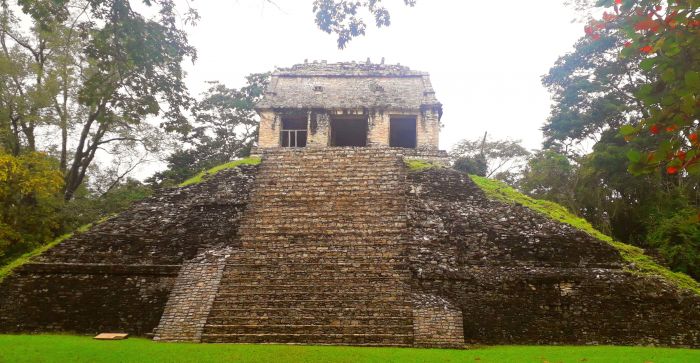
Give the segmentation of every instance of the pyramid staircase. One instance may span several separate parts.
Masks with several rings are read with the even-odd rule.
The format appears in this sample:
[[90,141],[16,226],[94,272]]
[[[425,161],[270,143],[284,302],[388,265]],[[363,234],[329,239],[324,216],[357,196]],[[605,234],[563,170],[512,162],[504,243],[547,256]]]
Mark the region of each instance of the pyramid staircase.
[[345,148],[319,150],[276,150],[267,152],[256,179],[256,184],[239,231],[243,247],[227,259],[218,290],[201,335],[202,342],[347,344],[358,345],[407,346],[413,345],[413,320],[408,282],[410,277],[406,261],[407,247],[403,236],[406,220],[402,186],[405,177],[400,158],[390,150]]

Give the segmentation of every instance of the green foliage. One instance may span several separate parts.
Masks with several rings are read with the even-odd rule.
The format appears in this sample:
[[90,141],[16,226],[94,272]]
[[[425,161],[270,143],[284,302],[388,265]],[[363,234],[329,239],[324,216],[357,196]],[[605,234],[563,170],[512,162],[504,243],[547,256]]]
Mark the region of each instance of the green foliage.
[[[161,131],[143,120],[151,116],[159,116],[164,131],[186,133],[191,129],[183,112],[193,104],[184,84],[183,60],[197,57],[194,48],[189,45],[185,32],[177,28],[185,21],[197,18],[195,13],[182,14],[176,11],[174,0],[150,1],[121,1],[92,0],[88,2],[21,0],[21,12],[4,1],[0,9],[0,69],[8,71],[0,75],[0,134],[5,136],[3,144],[16,156],[23,150],[56,149],[60,155],[60,168],[64,173],[64,200],[70,200],[81,185],[99,149],[111,152],[140,149],[145,153],[155,152],[161,145]],[[37,145],[36,134],[50,132],[49,145]],[[135,11],[139,4],[154,16],[146,17]]]
[[665,260],[678,271],[686,273],[692,276],[700,276],[700,224],[691,222],[697,217],[695,210],[686,208],[674,211],[665,216],[658,216],[658,221],[655,228],[647,235],[648,244],[656,249]]
[[679,363],[700,361],[700,350],[649,347],[583,346],[511,346],[473,347],[469,349],[422,349],[412,348],[329,346],[277,345],[269,344],[217,344],[161,343],[141,338],[131,338],[120,341],[97,341],[88,337],[61,335],[0,335],[0,357],[3,361],[22,362],[54,361],[59,362],[218,362],[224,361],[247,362],[341,362],[346,363],[369,362],[474,362],[492,363],[513,362],[531,363],[554,362],[610,362],[623,363],[656,362]]
[[236,158],[245,157],[249,155],[258,133],[258,123],[254,109],[255,103],[261,98],[269,80],[269,73],[250,74],[246,79],[248,84],[240,89],[229,88],[222,84],[215,82],[211,83],[211,87],[205,92],[202,100],[197,102],[194,109],[195,117],[195,127],[181,140],[187,145],[192,147],[179,150],[167,157],[168,167],[165,171],[157,173],[147,181],[155,187],[169,187],[178,185],[199,171],[211,168]]
[[70,231],[80,226],[91,223],[106,217],[117,214],[127,209],[135,202],[150,196],[153,192],[152,188],[134,179],[127,179],[125,182],[117,184],[113,188],[101,195],[96,196],[82,188],[78,190],[74,199],[64,204],[60,213],[61,223],[64,231]]
[[[337,34],[337,44],[339,49],[345,48],[348,42],[354,38],[365,34],[366,24],[362,16],[367,12],[372,16],[377,27],[390,26],[390,14],[388,10],[380,4],[382,0],[369,0],[359,1],[337,0],[314,0],[313,5],[313,10],[315,14],[315,21],[318,27],[323,31],[329,34]],[[415,6],[416,0],[403,0],[406,5],[411,6]]]
[[44,154],[35,152],[24,153],[18,156],[5,153],[0,150],[0,264],[27,250],[36,246],[51,238],[59,227],[59,223],[56,213],[61,204],[60,190],[63,184],[62,175],[55,160]]
[[453,164],[453,168],[457,170],[461,171],[465,173],[472,174],[480,176],[486,176],[488,171],[488,165],[486,160],[484,156],[480,154],[472,156],[466,156],[460,157],[455,160]]
[[441,167],[426,160],[405,158],[404,163],[409,171],[413,171],[413,172],[436,168]]
[[700,174],[700,144],[697,139],[700,113],[697,101],[700,96],[700,38],[697,33],[700,25],[700,4],[694,1],[635,0],[613,8],[617,20],[606,23],[609,32],[628,40],[628,46],[619,51],[620,59],[633,57],[649,76],[634,95],[644,112],[644,118],[632,128],[620,129],[621,133],[629,139],[634,135],[651,135],[651,143],[646,148],[639,148],[647,155],[639,158],[631,154],[630,171],[637,174],[653,172],[662,167],[670,174],[675,174],[682,170],[692,174]]
[[537,153],[529,159],[527,165],[523,171],[522,179],[519,181],[518,186],[525,194],[536,198],[549,200],[565,206],[571,210],[575,210],[575,205],[573,189],[573,176],[576,170],[567,157],[564,155],[551,150],[544,150]]
[[662,278],[678,287],[690,290],[700,295],[700,283],[685,274],[671,271],[659,265],[650,257],[644,254],[643,249],[616,241],[596,229],[584,219],[576,216],[562,206],[550,201],[534,199],[520,193],[514,189],[499,181],[472,175],[472,179],[489,197],[507,203],[516,203],[524,206],[560,222],[565,223],[585,232],[596,238],[608,243],[617,249],[624,260],[629,263],[629,269],[632,273]]
[[530,154],[521,144],[521,140],[489,140],[485,134],[484,137],[472,140],[462,140],[455,145],[450,151],[450,156],[454,161],[454,167],[466,172],[473,172],[477,175],[482,175],[487,177],[491,177],[511,183],[515,182],[516,176],[526,159]]
[[[59,244],[65,240],[73,236],[74,232],[63,235],[46,244],[40,246],[12,260],[5,264],[0,264],[0,282],[10,274],[15,269],[26,263],[32,258],[41,254]],[[76,229],[76,232],[81,233],[86,231],[94,225],[92,224],[88,224]]]
[[258,165],[261,161],[261,159],[257,157],[250,157],[244,159],[233,161],[223,164],[217,166],[205,171],[199,173],[193,177],[181,183],[179,186],[182,187],[199,183],[214,175],[220,171],[228,169],[234,168],[241,165]]

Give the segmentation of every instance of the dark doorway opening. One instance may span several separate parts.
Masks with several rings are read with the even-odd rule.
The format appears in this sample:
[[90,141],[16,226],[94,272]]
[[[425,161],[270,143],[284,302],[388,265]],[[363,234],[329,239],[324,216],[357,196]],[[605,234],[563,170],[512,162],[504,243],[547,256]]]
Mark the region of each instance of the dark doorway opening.
[[367,146],[367,139],[368,123],[367,118],[359,118],[355,117],[351,118],[335,118],[331,120],[330,146]]
[[393,147],[412,148],[416,148],[417,143],[416,124],[416,116],[390,116],[390,146]]
[[295,118],[282,118],[282,127],[280,137],[280,146],[285,147],[305,147],[307,142],[307,120],[303,117],[299,117]]

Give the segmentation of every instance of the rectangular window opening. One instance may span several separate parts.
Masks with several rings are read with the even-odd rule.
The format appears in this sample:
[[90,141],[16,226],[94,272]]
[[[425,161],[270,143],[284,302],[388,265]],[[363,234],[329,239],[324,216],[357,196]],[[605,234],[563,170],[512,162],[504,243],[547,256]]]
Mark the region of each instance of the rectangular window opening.
[[367,117],[340,117],[331,119],[330,126],[331,126],[330,139],[330,146],[349,146],[362,147],[367,146],[368,120]]
[[390,147],[412,148],[416,148],[417,142],[417,116],[390,116]]
[[305,147],[307,142],[307,128],[306,126],[307,122],[306,118],[300,117],[293,118],[282,118],[282,126],[280,138],[280,146],[285,147]]

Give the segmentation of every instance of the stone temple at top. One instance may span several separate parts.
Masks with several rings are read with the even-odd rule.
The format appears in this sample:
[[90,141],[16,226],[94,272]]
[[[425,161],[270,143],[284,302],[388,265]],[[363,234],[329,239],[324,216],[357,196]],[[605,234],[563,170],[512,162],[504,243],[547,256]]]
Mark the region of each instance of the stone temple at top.
[[270,85],[262,100],[256,108],[261,118],[258,147],[264,149],[283,147],[295,147],[320,148],[338,146],[371,147],[396,147],[437,152],[442,106],[435,96],[428,73],[411,70],[406,66],[351,62],[330,64],[322,61],[295,65],[291,68],[279,69],[272,74]]

